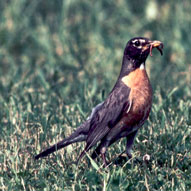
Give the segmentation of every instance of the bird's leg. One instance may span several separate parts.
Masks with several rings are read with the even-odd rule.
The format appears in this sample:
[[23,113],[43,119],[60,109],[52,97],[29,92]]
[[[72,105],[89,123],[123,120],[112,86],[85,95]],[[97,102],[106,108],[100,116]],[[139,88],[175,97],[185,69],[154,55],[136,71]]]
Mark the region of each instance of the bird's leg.
[[102,158],[104,163],[104,167],[107,167],[108,163],[105,156],[105,153],[101,153]]
[[[105,139],[103,139],[98,146],[94,151],[91,156],[93,159],[96,159],[99,155],[101,152],[101,150],[103,146],[105,143]],[[118,138],[114,139],[110,141],[109,142],[108,147],[114,143],[114,142],[118,140],[116,139]]]
[[[129,159],[133,158],[132,157],[131,150],[133,143],[134,140],[138,130],[135,131],[127,136],[126,139],[127,137],[126,151],[126,153]],[[135,158],[134,162],[139,163],[140,163],[140,160],[136,158]]]
[[105,143],[104,141],[103,144],[101,146],[100,152],[104,163],[104,167],[107,167],[108,163],[105,156],[107,149],[110,144],[110,141],[106,140],[105,139]]
[[131,150],[133,143],[135,137],[137,133],[137,130],[132,133],[128,135],[127,135],[126,139],[127,137],[126,149],[126,153],[129,159],[133,158],[132,157]]

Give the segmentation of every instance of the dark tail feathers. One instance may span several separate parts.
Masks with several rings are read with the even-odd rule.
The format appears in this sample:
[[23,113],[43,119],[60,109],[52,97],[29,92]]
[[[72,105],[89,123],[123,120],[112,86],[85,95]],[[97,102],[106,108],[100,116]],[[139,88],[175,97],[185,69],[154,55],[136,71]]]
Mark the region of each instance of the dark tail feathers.
[[46,150],[35,156],[35,158],[36,160],[40,158],[45,157],[50,154],[56,151],[73,143],[78,142],[85,141],[87,137],[89,129],[89,124],[90,120],[87,120],[86,122],[81,125],[78,129],[67,138],[59,142]]
[[65,142],[64,140],[62,141],[61,141],[58,143],[54,145],[46,150],[35,156],[35,158],[36,160],[40,158],[45,157],[50,154],[60,149],[69,145],[71,143],[69,142]]

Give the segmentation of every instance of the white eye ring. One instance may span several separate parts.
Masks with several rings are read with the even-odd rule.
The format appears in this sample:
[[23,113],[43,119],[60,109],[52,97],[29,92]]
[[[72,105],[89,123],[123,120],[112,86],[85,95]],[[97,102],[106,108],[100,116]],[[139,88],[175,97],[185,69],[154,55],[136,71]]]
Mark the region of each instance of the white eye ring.
[[139,40],[138,40],[134,42],[135,46],[139,47],[141,44]]
[[141,40],[135,39],[137,40],[132,41],[134,47],[138,48],[139,49],[143,48],[142,47],[141,43],[142,44],[140,41]]

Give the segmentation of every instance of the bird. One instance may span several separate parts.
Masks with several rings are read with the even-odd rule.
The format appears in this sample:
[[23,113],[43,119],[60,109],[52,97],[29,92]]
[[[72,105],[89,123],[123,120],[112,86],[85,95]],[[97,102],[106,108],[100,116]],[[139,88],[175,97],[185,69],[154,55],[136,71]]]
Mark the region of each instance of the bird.
[[104,166],[108,166],[108,162],[106,159],[106,153],[110,145],[122,138],[126,138],[126,152],[128,159],[132,158],[131,150],[133,145],[133,143],[138,131],[147,119],[151,110],[152,102],[152,89],[150,81],[146,71],[146,60],[149,55],[152,56],[152,49],[157,48],[162,56],[163,52],[162,50],[164,46],[162,42],[157,40],[153,40],[143,37],[135,37],[128,41],[125,47],[122,60],[122,64],[120,72],[116,82],[113,88],[104,101],[93,108],[90,114],[84,122],[68,137],[35,156],[35,160],[46,156],[56,151],[73,143],[85,141],[86,143],[85,148],[78,157],[77,162],[82,159],[87,152],[98,143],[99,143],[91,155],[92,159],[96,159],[100,154],[102,158]]

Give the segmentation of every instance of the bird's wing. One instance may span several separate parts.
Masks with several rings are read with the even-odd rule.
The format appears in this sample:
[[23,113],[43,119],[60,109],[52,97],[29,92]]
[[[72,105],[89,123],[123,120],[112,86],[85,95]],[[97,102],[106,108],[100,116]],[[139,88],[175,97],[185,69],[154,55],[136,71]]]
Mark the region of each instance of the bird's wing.
[[121,118],[124,113],[128,112],[131,106],[130,99],[129,101],[130,88],[124,85],[119,85],[121,86],[116,87],[110,94],[106,100],[97,111],[96,111],[92,117],[90,124],[90,128],[86,143],[85,151],[87,151],[93,146],[107,134],[110,130]]

